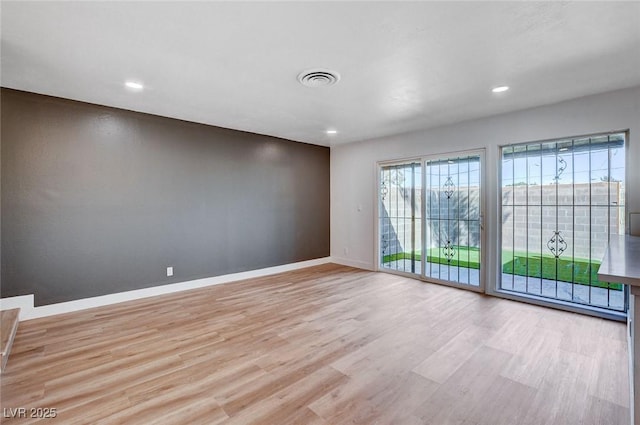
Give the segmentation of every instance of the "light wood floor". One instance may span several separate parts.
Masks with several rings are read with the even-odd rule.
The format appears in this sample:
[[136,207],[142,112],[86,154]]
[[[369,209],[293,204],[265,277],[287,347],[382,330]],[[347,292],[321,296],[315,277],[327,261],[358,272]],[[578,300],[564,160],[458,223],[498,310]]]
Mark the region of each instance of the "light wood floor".
[[[326,265],[283,274],[21,323],[2,383],[2,408],[56,408],[58,418],[41,420],[42,424],[275,424],[334,425],[343,424],[486,424],[490,425],[551,424],[628,424],[628,366],[624,324],[503,300],[387,274],[373,273],[335,265]],[[29,423],[35,420],[3,419],[8,423]]]

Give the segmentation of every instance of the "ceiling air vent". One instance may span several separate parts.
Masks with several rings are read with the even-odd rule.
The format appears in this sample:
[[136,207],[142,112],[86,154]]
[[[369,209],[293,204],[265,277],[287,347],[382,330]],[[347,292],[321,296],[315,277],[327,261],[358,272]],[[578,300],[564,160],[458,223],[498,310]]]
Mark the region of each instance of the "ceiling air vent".
[[314,87],[329,86],[339,82],[340,76],[337,72],[325,69],[314,69],[312,70],[308,70],[303,72],[298,75],[298,81],[302,84],[308,87]]

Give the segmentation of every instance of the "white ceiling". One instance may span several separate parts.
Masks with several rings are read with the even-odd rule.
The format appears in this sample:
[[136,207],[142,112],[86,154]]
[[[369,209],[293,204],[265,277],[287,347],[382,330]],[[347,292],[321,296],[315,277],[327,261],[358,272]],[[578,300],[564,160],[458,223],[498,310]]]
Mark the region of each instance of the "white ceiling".
[[[606,91],[640,85],[640,2],[283,2],[1,2],[2,44],[2,86],[323,145],[333,145],[426,128],[550,103]],[[333,69],[342,75],[338,85],[311,89],[298,84],[296,77],[302,70],[319,67]],[[124,88],[127,79],[142,81],[146,88],[138,94]],[[490,88],[505,84],[512,87],[507,93],[492,94]],[[337,135],[325,135],[326,129],[338,129]]]

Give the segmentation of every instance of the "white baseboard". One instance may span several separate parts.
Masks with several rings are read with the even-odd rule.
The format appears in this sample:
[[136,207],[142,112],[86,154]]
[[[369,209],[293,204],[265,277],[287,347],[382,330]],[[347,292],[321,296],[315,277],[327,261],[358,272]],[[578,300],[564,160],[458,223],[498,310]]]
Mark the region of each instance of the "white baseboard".
[[3,298],[0,298],[0,310],[7,310],[11,309],[20,308],[21,312],[33,309],[34,305],[34,294],[19,296]]
[[0,310],[20,308],[20,321],[44,317],[98,307],[134,300],[220,284],[275,274],[323,264],[331,262],[331,257],[317,259],[237,273],[158,286],[88,298],[36,307],[34,305],[34,294],[0,299]]
[[329,258],[331,258],[331,262],[338,264],[371,271],[375,271],[373,265],[368,262],[350,259],[339,257],[333,256]]

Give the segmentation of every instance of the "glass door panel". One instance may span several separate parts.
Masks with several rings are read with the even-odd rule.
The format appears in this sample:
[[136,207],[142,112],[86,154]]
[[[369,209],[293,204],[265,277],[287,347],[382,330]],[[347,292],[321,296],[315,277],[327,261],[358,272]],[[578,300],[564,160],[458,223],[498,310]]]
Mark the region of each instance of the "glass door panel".
[[475,154],[460,156],[442,157],[426,160],[425,165],[425,235],[424,276],[429,279],[459,285],[481,287],[482,248],[481,171],[481,155]]
[[380,265],[382,269],[397,271],[421,275],[422,231],[422,167],[420,162],[408,162],[400,164],[384,166],[380,168],[379,207],[380,250]]

